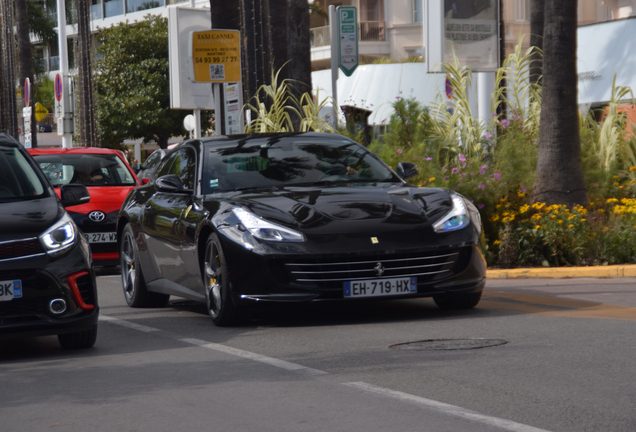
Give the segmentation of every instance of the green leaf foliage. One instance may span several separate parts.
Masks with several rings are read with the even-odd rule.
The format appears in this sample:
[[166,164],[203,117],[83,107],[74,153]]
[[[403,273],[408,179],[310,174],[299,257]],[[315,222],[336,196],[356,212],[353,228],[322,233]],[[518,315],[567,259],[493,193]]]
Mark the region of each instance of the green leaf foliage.
[[[98,104],[97,116],[99,127],[100,139],[104,146],[116,148],[120,146],[124,139],[143,139],[144,143],[153,141],[165,148],[170,137],[187,135],[183,125],[183,119],[190,111],[170,109],[168,65],[168,34],[167,19],[159,16],[147,15],[144,21],[132,23],[127,21],[109,28],[100,29],[96,36],[99,46],[97,50],[99,57],[95,64],[94,75]],[[207,116],[202,116],[202,130],[209,128]]]

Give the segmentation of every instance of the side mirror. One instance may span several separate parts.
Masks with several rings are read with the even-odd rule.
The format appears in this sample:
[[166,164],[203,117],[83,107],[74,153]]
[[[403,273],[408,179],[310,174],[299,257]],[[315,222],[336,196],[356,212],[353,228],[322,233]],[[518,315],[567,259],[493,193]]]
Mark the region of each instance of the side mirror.
[[172,193],[178,193],[187,194],[192,192],[192,190],[185,188],[182,182],[180,177],[174,174],[168,174],[155,179],[155,185],[159,191],[163,192]]
[[406,180],[414,177],[418,175],[419,171],[418,166],[413,163],[405,162],[398,163],[396,172],[402,179]]
[[148,178],[142,178],[141,180],[141,184],[144,185],[148,184],[150,181],[150,179]]
[[90,195],[86,186],[79,184],[69,184],[60,186],[60,193],[62,205],[65,207],[68,207],[83,204],[90,202]]

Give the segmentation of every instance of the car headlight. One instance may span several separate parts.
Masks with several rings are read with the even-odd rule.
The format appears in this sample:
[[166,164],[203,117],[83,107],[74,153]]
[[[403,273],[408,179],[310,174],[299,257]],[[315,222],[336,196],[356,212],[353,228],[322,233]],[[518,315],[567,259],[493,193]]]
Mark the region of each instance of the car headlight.
[[302,242],[306,240],[303,234],[285,227],[269,222],[259,217],[240,207],[237,207],[232,210],[234,214],[239,220],[245,229],[246,229],[255,237],[261,240],[280,242]]
[[62,218],[40,235],[39,238],[47,254],[51,256],[58,256],[70,249],[75,242],[77,235],[77,229],[74,223],[68,214],[66,212],[62,217]]
[[465,203],[461,197],[451,192],[453,207],[446,215],[432,226],[436,232],[445,232],[463,229],[469,225],[470,221]]

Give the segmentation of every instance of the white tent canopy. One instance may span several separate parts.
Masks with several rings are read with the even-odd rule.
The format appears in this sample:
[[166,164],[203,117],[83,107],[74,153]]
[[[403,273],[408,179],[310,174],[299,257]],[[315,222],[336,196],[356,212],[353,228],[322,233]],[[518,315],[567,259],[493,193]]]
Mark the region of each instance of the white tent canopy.
[[[430,107],[435,101],[437,94],[444,94],[445,74],[427,74],[425,63],[401,63],[399,64],[384,64],[359,66],[351,77],[347,77],[340,71],[338,82],[338,105],[354,107],[372,112],[367,123],[372,126],[388,123],[390,117],[393,112],[392,103],[396,101],[398,97],[405,98],[414,98],[419,102]],[[331,75],[331,70],[323,70],[312,73],[313,89],[317,91],[321,101],[332,96]]]

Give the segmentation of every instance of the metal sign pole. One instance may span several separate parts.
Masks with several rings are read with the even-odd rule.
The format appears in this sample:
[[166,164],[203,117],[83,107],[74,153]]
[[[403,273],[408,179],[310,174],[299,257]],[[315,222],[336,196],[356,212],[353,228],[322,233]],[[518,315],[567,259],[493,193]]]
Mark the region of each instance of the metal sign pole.
[[64,0],[57,0],[58,44],[60,64],[60,73],[63,84],[62,89],[61,108],[62,106],[61,118],[60,122],[58,118],[58,128],[62,126],[62,131],[58,131],[58,135],[62,134],[62,144],[64,148],[69,148],[73,146],[71,126],[73,122],[67,121],[67,114],[70,108],[69,88],[69,83],[67,80],[69,73],[67,45],[66,28],[66,13]]
[[338,122],[338,102],[337,85],[339,70],[339,60],[340,54],[338,36],[338,21],[336,13],[336,7],[330,4],[329,9],[330,37],[331,47],[331,65],[332,87],[333,113],[333,122],[334,128],[337,128]]

